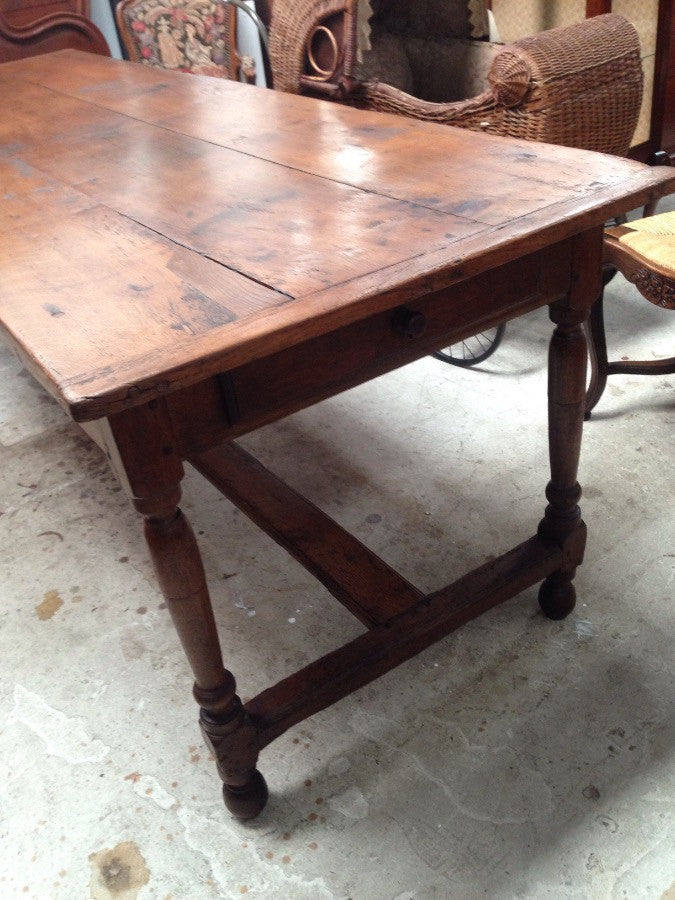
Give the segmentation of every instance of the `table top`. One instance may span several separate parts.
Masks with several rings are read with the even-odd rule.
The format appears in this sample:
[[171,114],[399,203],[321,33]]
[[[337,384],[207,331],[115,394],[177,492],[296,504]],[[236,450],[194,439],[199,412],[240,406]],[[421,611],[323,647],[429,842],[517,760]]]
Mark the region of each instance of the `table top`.
[[27,366],[78,421],[98,418],[290,346],[482,272],[591,227],[675,188],[675,171],[578,150],[524,142],[391,116],[205,77],[186,76],[71,50],[0,65],[0,95],[9,99],[0,118],[0,322]]

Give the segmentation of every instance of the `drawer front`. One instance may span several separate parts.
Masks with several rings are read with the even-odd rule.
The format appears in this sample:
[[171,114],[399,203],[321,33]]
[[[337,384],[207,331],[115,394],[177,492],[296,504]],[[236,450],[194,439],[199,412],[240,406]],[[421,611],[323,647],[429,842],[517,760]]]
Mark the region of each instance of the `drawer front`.
[[167,399],[183,456],[229,437],[233,438],[412,361],[508,319],[550,303],[564,295],[570,286],[571,242],[565,242],[535,255],[518,260],[469,281],[422,297],[404,307],[391,309],[233,370],[200,385],[171,394]]

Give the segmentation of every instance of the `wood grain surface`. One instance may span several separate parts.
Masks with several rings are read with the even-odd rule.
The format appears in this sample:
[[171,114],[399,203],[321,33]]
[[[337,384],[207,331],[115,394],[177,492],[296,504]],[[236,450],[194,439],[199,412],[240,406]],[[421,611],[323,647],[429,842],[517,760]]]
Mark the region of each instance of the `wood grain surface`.
[[675,174],[628,161],[570,149],[520,142],[368,112],[215,79],[184,76],[74,51],[64,51],[0,66],[0,93],[13,99],[0,120],[0,275],[0,320],[31,371],[79,421],[97,418],[283,350],[524,256],[675,188]]
[[[586,345],[582,327],[601,288],[603,222],[675,188],[675,172],[581,151],[521,142],[398,118],[208,78],[175,74],[68,51],[0,66],[0,96],[12,97],[0,120],[0,322],[26,365],[101,445],[145,522],[145,535],[160,585],[194,675],[202,734],[217,763],[227,807],[242,820],[255,816],[267,801],[267,787],[257,767],[258,752],[288,728],[370,682],[475,617],[543,579],[538,598],[545,615],[558,620],[575,608],[574,573],[584,556],[586,529],[581,517],[577,476],[585,400]],[[548,304],[555,327],[549,353],[549,501],[535,536],[429,596],[421,592],[231,441],[233,437],[415,359],[454,339]],[[369,631],[242,704],[233,674],[225,668],[195,534],[178,506],[184,460],[189,461],[313,574]]]

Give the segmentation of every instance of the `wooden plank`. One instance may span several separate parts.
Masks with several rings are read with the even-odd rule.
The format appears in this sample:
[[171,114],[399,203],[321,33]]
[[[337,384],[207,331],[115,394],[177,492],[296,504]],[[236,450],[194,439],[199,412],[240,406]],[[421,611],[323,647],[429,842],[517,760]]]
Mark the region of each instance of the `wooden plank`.
[[[17,143],[14,158],[76,188],[98,202],[227,267],[289,296],[310,293],[382,268],[394,257],[403,261],[485,229],[481,223],[322,178],[148,124],[28,84],[27,96],[16,96],[11,125],[0,125],[0,130]],[[35,141],[35,107],[46,110],[39,120],[41,140]]]
[[233,443],[224,443],[210,450],[191,456],[189,462],[253,521],[306,568],[348,609],[362,622],[369,627],[381,624],[420,602],[422,594],[360,542],[311,503],[287,485],[242,448]]
[[[96,389],[92,373],[107,372],[116,382],[124,381],[117,368],[121,361],[135,360],[135,375],[144,369],[161,393],[163,377],[144,361],[167,350],[189,358],[203,335],[265,309],[287,303],[288,298],[184,248],[147,229],[100,206],[92,206],[90,200],[27,167],[17,168],[0,159],[0,182],[6,187],[0,230],[0,241],[12,251],[3,256],[0,310],[3,326],[29,367],[50,391],[75,406]],[[135,394],[133,380],[125,389]],[[232,308],[232,299],[237,298],[237,313]]]
[[[166,340],[154,346],[139,341],[132,308],[139,298],[124,293],[139,273],[135,261],[141,258],[146,265],[152,256],[139,255],[136,239],[115,263],[112,246],[106,246],[106,257],[93,251],[90,268],[92,282],[72,264],[78,253],[83,253],[95,238],[96,229],[88,229],[83,219],[76,234],[85,234],[85,243],[63,241],[67,220],[60,221],[57,237],[51,237],[38,258],[33,252],[28,232],[8,226],[12,238],[4,243],[17,249],[3,261],[4,284],[0,300],[0,312],[7,331],[26,359],[38,359],[35,376],[63,401],[76,421],[94,419],[194,383],[208,376],[285,349],[353,322],[368,314],[393,308],[454,281],[465,279],[480,271],[546,245],[554,236],[542,230],[534,239],[522,221],[516,241],[503,231],[492,254],[481,254],[480,242],[465,248],[467,255],[449,261],[440,254],[403,263],[289,304],[277,293],[277,307],[206,330],[175,332],[170,325],[178,322],[159,313],[173,291],[179,321],[190,320],[189,310],[183,309],[181,281],[158,270],[146,315],[156,317],[169,329]],[[190,257],[184,248],[174,248],[173,264],[179,268],[211,270],[200,276],[209,284],[220,285],[220,303],[226,308],[244,285],[247,290],[257,287],[244,278],[231,284],[225,270],[199,256]],[[56,336],[68,330],[69,321],[49,313],[50,308],[62,309],[65,297],[87,322],[81,348],[74,334],[63,345]],[[116,309],[128,308],[132,316],[118,321],[129,337],[112,344],[109,336],[121,337],[115,325]],[[55,288],[52,273],[53,253],[57,252],[58,271],[71,276]],[[549,229],[564,233],[575,229],[573,218]],[[46,209],[38,227],[51,235]],[[637,197],[646,198],[650,192],[639,179]],[[92,329],[100,334],[100,340],[88,347]],[[471,319],[470,310],[456,310],[457,317]],[[99,260],[109,256],[109,262],[102,269]],[[112,282],[100,278],[107,271]],[[210,298],[213,292],[198,286]],[[160,302],[160,309],[153,310],[153,302]],[[158,249],[163,239],[156,235]],[[65,271],[64,260],[72,265]]]
[[[140,66],[134,78],[117,63],[108,67],[81,54],[70,54],[74,61],[65,78],[47,63],[33,63],[24,76],[56,92],[223,147],[346,184],[497,225],[510,219],[509,197],[515,187],[521,203],[532,211],[574,189],[582,196],[600,185],[615,184],[623,176],[625,161],[606,155],[604,165],[589,176],[588,162],[599,157],[586,151],[540,144],[535,151],[532,143],[379,113],[353,109],[343,105],[244,86],[206,78],[186,79],[175,73]],[[458,194],[455,179],[464,168],[467,150],[474,158],[476,141],[480,140],[481,179],[464,183]],[[114,80],[109,76],[114,68],[119,70]],[[421,135],[425,145],[422,154],[419,145]],[[475,188],[481,196],[470,196]]]
[[590,18],[596,16],[612,12],[612,0],[586,0],[586,18]]
[[[153,72],[141,67],[67,51],[2,66],[0,85],[12,92],[12,102],[0,122],[0,163],[13,171],[0,225],[4,251],[0,311],[6,330],[38,376],[80,421],[99,418],[288,348],[490,270],[562,240],[675,185],[675,174],[570,149],[528,145],[525,153],[516,142],[349,109],[218,81]],[[492,216],[492,159],[499,160],[500,199],[509,224],[494,227],[471,217]],[[63,197],[69,185],[80,209],[63,215]],[[473,313],[469,305],[457,310],[458,322],[470,322]],[[545,184],[554,164],[564,175]]]
[[253,698],[245,705],[258,728],[262,748],[293,725],[316,713],[362,687],[489,609],[514,596],[561,567],[562,551],[559,547],[535,537],[460,579],[450,586],[430,596],[392,622],[379,626],[307,666]]

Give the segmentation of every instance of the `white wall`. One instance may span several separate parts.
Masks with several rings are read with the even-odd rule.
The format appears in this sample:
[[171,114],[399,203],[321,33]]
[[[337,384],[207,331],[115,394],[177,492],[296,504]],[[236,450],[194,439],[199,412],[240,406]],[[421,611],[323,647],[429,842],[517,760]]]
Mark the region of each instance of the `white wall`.
[[[254,22],[246,13],[239,9],[237,13],[237,26],[238,48],[239,54],[251,56],[256,64],[256,85],[265,87],[266,83],[264,63],[260,41],[257,29]],[[253,0],[246,0],[248,6],[255,12],[255,6]]]
[[107,41],[113,56],[117,58],[121,58],[121,52],[109,0],[90,0],[91,6],[90,17],[94,23],[102,32]]

